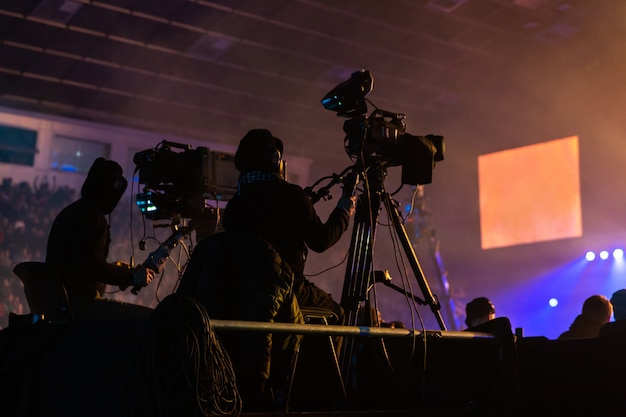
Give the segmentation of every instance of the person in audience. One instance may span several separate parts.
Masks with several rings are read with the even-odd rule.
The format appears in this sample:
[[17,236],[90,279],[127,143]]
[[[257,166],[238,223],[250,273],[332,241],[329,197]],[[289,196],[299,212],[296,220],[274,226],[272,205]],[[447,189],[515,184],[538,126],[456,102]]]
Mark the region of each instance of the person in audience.
[[469,329],[494,319],[496,316],[495,308],[492,302],[486,297],[478,297],[466,304],[466,316],[465,323]]
[[603,339],[621,343],[626,342],[626,289],[619,289],[612,294],[610,300],[613,310],[613,314],[614,320],[603,325],[600,330],[599,337]]
[[618,321],[626,319],[626,289],[621,289],[614,292],[611,297],[610,300],[613,310],[614,321]]
[[96,159],[90,169],[81,189],[81,198],[64,208],[56,217],[49,233],[46,256],[46,263],[57,268],[65,284],[72,308],[79,318],[106,318],[127,317],[146,318],[153,309],[137,305],[118,302],[103,297],[107,284],[122,287],[142,287],[148,285],[154,277],[154,271],[142,266],[132,268],[126,263],[108,261],[110,238],[110,228],[105,216],[110,215],[117,205],[127,186],[121,167],[117,162],[100,157]]
[[568,330],[559,335],[558,339],[598,338],[602,326],[610,321],[613,310],[611,303],[608,298],[602,295],[592,295],[585,300],[582,307],[582,312],[575,319]]

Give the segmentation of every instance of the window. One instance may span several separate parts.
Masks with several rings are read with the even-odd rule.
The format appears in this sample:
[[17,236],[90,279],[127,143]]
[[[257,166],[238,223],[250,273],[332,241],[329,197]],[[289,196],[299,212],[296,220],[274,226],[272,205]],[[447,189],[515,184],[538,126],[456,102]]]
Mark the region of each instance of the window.
[[61,171],[68,172],[87,173],[94,161],[98,157],[104,157],[108,159],[110,154],[110,146],[109,144],[62,136],[55,136],[52,142],[51,157],[51,169]]
[[37,135],[37,131],[5,126],[0,126],[0,162],[20,165],[33,166],[36,152]]

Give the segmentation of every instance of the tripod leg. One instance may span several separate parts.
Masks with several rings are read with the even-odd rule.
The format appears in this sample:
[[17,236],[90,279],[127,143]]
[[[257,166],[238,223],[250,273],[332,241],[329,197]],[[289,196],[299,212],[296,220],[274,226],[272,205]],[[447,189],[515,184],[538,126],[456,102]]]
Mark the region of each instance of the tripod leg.
[[391,218],[397,235],[400,240],[406,255],[417,280],[423,295],[425,301],[430,307],[441,330],[447,330],[440,311],[440,303],[432,293],[424,274],[403,224],[400,219],[401,217],[389,194],[384,193],[382,197],[386,210]]
[[[372,281],[372,260],[375,226],[375,218],[372,223],[372,217],[369,212],[371,206],[365,206],[366,202],[361,197],[357,203],[352,236],[341,301],[341,305],[344,309],[346,325],[356,325],[361,302],[367,298],[367,293]],[[347,337],[343,340],[340,356],[342,371],[345,380],[350,380],[346,377],[351,374],[354,341],[353,337]],[[378,211],[378,205],[376,205],[376,214]]]

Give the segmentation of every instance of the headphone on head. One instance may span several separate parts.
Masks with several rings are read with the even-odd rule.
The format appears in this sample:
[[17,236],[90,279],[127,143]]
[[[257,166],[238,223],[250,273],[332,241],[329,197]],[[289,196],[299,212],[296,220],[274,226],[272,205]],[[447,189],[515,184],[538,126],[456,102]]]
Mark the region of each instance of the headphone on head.
[[285,163],[282,158],[283,148],[283,142],[278,138],[274,137],[270,131],[266,129],[251,129],[241,140],[235,155],[235,166],[240,172],[255,171],[267,171],[279,174],[284,177]]
[[282,154],[281,150],[274,146],[270,148],[268,160],[268,164],[272,170],[278,173],[281,173],[283,165]]

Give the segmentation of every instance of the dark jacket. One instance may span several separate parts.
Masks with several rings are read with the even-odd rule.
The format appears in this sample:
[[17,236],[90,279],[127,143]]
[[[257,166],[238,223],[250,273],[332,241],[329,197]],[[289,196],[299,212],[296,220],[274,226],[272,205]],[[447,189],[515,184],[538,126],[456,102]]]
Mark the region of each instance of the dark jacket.
[[128,286],[132,284],[132,270],[126,266],[122,266],[107,262],[110,240],[109,225],[104,215],[96,206],[81,198],[68,206],[60,212],[53,224],[49,235],[46,258],[46,263],[59,268],[67,289],[70,296],[76,295],[103,294],[107,284]]
[[[201,241],[194,250],[176,293],[196,298],[206,310],[210,318],[253,321],[304,323],[302,316],[292,291],[293,275],[291,269],[264,238],[254,235],[230,231],[215,234]],[[296,335],[272,334],[253,332],[227,332],[220,335],[220,339],[226,348],[233,363],[237,377],[245,396],[250,396],[250,388],[263,381],[271,380],[277,387],[288,377],[291,362],[299,344],[300,337]]]
[[581,314],[576,317],[569,330],[561,334],[558,339],[592,338],[599,337],[600,329],[605,323],[595,318],[585,316]]
[[228,203],[223,216],[224,230],[246,232],[259,235],[265,238],[291,267],[297,280],[304,280],[303,273],[308,249],[318,252],[322,252],[334,245],[346,230],[349,223],[349,214],[341,208],[334,208],[325,224],[317,215],[310,199],[301,187],[284,181],[269,181],[241,185],[241,194],[234,197]]
[[110,229],[105,215],[110,214],[118,203],[126,187],[121,168],[116,162],[98,158],[93,164],[81,189],[81,198],[63,209],[54,220],[48,239],[46,258],[46,263],[58,268],[71,299],[76,296],[96,297],[102,295],[107,284],[119,286],[131,286],[133,281],[133,275],[130,266],[107,262],[110,240]]

